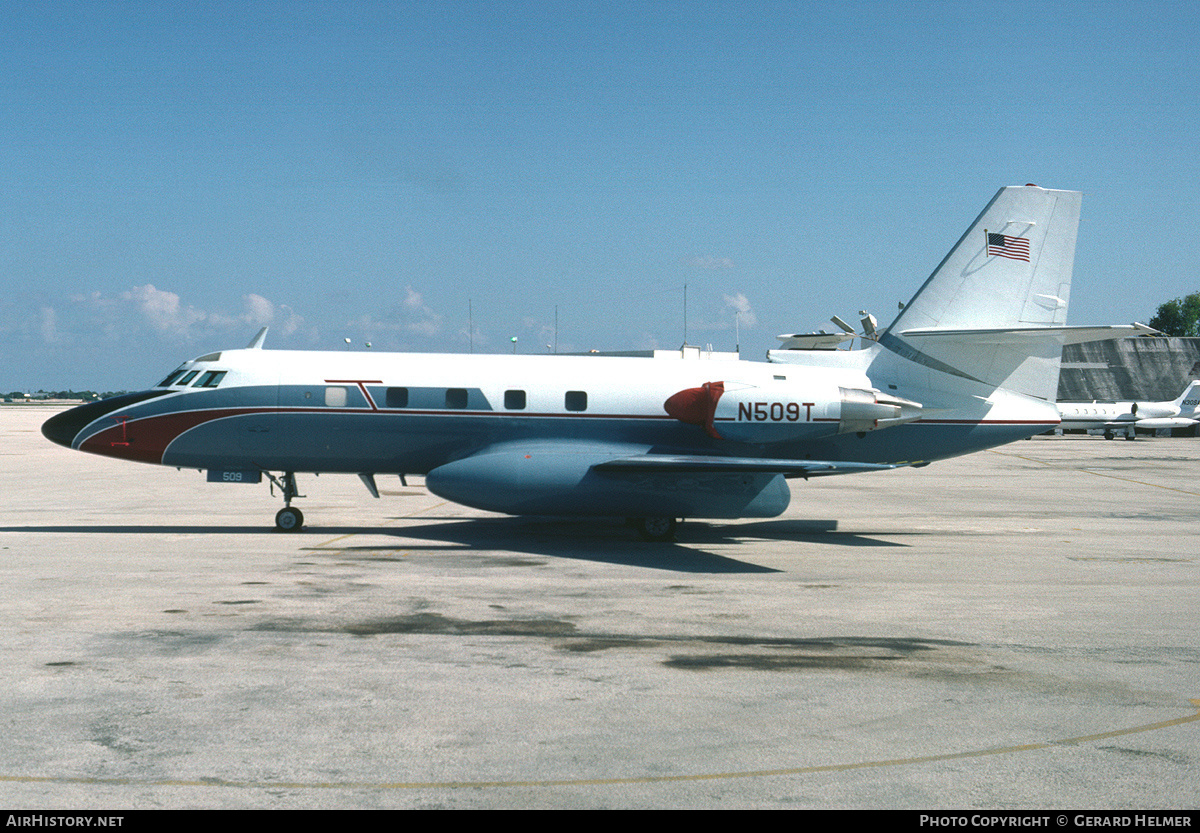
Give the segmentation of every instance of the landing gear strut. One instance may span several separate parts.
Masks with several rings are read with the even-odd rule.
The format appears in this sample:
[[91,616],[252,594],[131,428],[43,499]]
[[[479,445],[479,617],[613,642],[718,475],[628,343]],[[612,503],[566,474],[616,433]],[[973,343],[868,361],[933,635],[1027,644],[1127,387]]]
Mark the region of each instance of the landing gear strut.
[[298,493],[294,472],[285,472],[279,479],[269,472],[265,472],[273,485],[279,487],[285,500],[285,507],[278,512],[275,517],[275,524],[278,531],[290,532],[299,530],[303,525],[303,513],[290,505],[293,498],[303,496]]

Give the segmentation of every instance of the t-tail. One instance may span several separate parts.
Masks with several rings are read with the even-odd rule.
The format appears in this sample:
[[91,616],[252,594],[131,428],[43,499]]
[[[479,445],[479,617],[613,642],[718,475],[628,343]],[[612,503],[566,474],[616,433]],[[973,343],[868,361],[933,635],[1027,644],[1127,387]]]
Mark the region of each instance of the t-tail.
[[914,363],[992,388],[1004,388],[1052,402],[1056,397],[1062,347],[1065,343],[1115,337],[1106,327],[1102,336],[1093,328],[1067,328],[1066,321],[1081,203],[1080,192],[1049,190],[1029,185],[1002,188],[880,338],[880,345]]
[[1183,417],[1188,417],[1192,419],[1200,419],[1200,379],[1193,379],[1172,404],[1178,409],[1177,414]]

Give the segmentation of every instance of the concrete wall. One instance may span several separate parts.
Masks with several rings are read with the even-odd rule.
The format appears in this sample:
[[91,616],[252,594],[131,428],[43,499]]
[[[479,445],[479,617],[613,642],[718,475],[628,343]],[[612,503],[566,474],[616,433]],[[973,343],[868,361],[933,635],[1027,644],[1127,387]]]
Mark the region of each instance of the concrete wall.
[[1065,346],[1058,395],[1059,401],[1100,400],[1143,400],[1156,401],[1173,400],[1182,392],[1188,380],[1200,377],[1200,338],[1131,338],[1126,339]]

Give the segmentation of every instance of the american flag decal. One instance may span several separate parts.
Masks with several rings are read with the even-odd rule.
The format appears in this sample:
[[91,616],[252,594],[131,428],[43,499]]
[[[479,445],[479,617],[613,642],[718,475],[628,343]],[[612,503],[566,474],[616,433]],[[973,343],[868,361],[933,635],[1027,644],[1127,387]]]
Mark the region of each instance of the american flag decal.
[[1029,239],[1013,237],[998,233],[987,233],[987,256],[995,255],[1030,262]]

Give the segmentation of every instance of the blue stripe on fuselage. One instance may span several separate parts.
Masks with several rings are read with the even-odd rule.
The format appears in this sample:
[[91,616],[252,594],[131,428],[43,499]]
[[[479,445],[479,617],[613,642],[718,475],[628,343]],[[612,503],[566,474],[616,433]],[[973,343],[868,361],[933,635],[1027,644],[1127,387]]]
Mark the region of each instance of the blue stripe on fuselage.
[[270,409],[259,413],[225,416],[192,428],[171,443],[163,457],[163,464],[191,467],[238,466],[297,471],[422,473],[495,444],[553,439],[596,443],[635,444],[658,453],[780,457],[886,463],[912,463],[961,455],[1040,433],[1054,426],[1040,423],[918,422],[862,434],[847,434],[816,440],[762,446],[713,440],[697,428],[669,418],[590,414],[524,414],[508,412],[412,411],[355,411],[340,409]]

